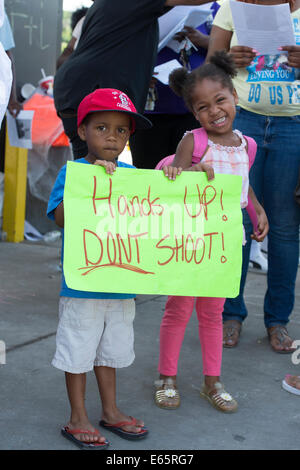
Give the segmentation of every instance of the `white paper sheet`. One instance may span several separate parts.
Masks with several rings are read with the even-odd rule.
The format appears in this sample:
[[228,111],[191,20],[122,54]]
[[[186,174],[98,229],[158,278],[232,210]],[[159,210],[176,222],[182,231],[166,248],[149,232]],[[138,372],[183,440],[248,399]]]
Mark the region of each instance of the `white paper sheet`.
[[159,33],[160,31],[158,52],[167,45],[170,47],[174,42],[178,46],[178,41],[172,41],[175,34],[183,29],[185,25],[196,28],[205,22],[211,13],[210,9],[212,2],[198,6],[179,6],[175,7],[167,13],[159,18]]
[[249,4],[230,0],[232,15],[239,45],[251,47],[256,50],[262,55],[274,55],[279,54],[278,47],[288,45],[295,45],[295,40],[292,22],[290,12],[289,4],[271,5],[264,6],[264,5]]
[[9,141],[11,146],[32,149],[32,122],[34,111],[26,110],[21,110],[16,119],[8,112],[6,113],[7,121],[7,126]]
[[164,63],[160,65],[155,67],[154,72],[155,73],[154,77],[163,83],[163,84],[168,85],[169,74],[175,69],[178,68],[182,67],[182,66],[178,60],[174,59],[172,60]]

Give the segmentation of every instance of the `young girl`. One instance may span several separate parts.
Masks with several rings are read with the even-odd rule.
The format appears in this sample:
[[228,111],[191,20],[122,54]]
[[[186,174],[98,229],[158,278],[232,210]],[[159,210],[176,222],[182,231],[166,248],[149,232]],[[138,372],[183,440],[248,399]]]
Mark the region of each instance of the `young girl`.
[[[156,168],[163,168],[165,175],[170,179],[175,179],[183,170],[192,171],[205,171],[209,180],[214,179],[214,173],[238,174],[243,176],[241,205],[244,209],[248,204],[248,194],[252,202],[257,218],[257,227],[252,237],[261,242],[268,232],[268,223],[264,210],[258,202],[249,184],[248,178],[249,168],[249,156],[255,152],[255,143],[252,139],[244,137],[239,131],[232,128],[238,98],[231,79],[235,74],[235,66],[230,56],[224,52],[218,52],[210,59],[210,63],[200,67],[189,74],[185,69],[176,69],[170,76],[170,85],[174,92],[183,97],[187,105],[203,128],[187,132],[179,144],[172,164],[172,157],[167,157]],[[172,409],[179,407],[180,397],[176,384],[177,364],[186,326],[194,309],[195,297],[168,296],[160,331],[160,350],[159,365],[160,379],[156,381],[155,403],[161,408]],[[196,308],[199,324],[199,335],[202,349],[204,384],[201,395],[220,411],[232,412],[237,409],[237,402],[224,388],[220,381],[222,354],[222,313],[225,299],[196,297]]]

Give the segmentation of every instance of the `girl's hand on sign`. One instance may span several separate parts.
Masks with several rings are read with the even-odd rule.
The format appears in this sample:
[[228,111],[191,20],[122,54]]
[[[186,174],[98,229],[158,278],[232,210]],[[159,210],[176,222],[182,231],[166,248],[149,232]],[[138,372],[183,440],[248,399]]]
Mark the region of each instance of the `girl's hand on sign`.
[[103,160],[95,160],[94,164],[97,165],[105,167],[107,173],[111,175],[116,171],[116,165],[114,162]]
[[200,162],[187,169],[187,171],[194,171],[205,172],[209,181],[214,179],[215,178],[214,171],[213,167],[205,163]]
[[181,175],[182,169],[181,167],[176,168],[178,167],[168,166],[164,166],[162,170],[163,170],[164,174],[169,180],[173,180],[173,181],[177,178],[175,177]]

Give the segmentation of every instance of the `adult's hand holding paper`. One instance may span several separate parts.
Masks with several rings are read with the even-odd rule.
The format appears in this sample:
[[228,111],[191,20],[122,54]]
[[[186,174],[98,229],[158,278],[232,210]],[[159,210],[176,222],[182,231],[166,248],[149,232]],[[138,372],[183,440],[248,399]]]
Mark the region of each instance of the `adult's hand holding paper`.
[[235,29],[239,45],[251,47],[256,50],[262,55],[274,55],[279,54],[279,47],[285,45],[295,45],[295,40],[289,4],[271,5],[261,5],[251,4],[230,0],[231,10]]
[[159,18],[159,27],[160,35],[159,39],[158,52],[164,47],[167,46],[178,52],[178,46],[180,46],[179,42],[172,40],[175,34],[183,29],[185,25],[193,27],[198,27],[206,21],[211,13],[210,7],[211,3],[198,6],[178,6],[172,9],[171,11]]

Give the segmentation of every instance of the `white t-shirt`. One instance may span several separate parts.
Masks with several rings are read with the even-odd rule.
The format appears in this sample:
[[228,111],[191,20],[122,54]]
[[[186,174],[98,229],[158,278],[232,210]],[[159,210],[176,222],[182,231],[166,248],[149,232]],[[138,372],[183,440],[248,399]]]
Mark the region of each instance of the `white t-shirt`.
[[0,28],[0,41],[2,44],[5,51],[11,50],[11,49],[15,48],[15,44],[13,35],[9,20],[6,13],[4,13],[4,19],[3,24]]
[[76,41],[74,45],[74,50],[75,50],[77,46],[81,35],[82,29],[83,24],[85,19],[85,16],[78,21],[73,31],[72,36],[76,38]]
[[[286,56],[279,55],[261,55],[255,58],[252,64],[246,68],[237,68],[238,74],[233,80],[239,99],[239,105],[246,110],[260,114],[274,116],[292,116],[300,114],[300,69],[291,68],[286,66],[283,62]],[[225,0],[222,4],[215,17],[213,24],[223,29],[233,32],[230,47],[238,45],[237,37],[235,32],[234,27],[229,0]],[[292,21],[294,29],[296,44],[300,46],[300,8],[291,14]]]

